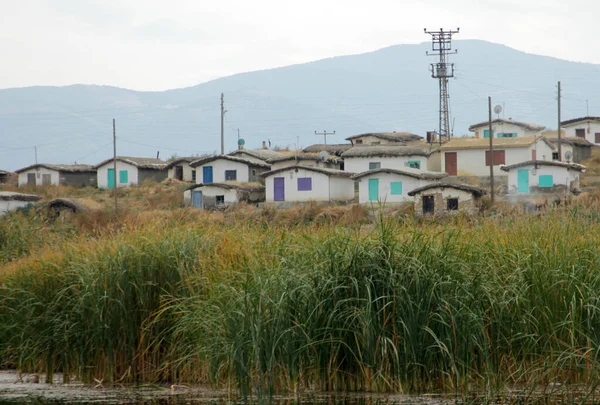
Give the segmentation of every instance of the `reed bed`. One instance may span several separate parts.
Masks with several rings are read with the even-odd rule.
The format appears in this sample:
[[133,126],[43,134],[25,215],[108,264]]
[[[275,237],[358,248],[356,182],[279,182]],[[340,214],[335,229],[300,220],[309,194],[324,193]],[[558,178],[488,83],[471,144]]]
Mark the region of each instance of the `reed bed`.
[[[422,221],[381,217],[372,224],[352,223],[342,226],[330,221],[277,225],[259,216],[250,221],[220,219],[187,211],[122,221],[120,226],[91,234],[64,233],[64,242],[55,249],[17,256],[0,276],[0,363],[26,371],[64,372],[67,380],[73,375],[85,381],[206,383],[238,388],[241,393],[268,396],[281,391],[326,390],[397,392],[497,392],[510,384],[534,390],[552,383],[596,389],[600,335],[600,218],[596,210],[574,205],[551,210],[540,216],[513,214],[482,218],[463,217]],[[21,235],[37,222],[25,220],[11,232]]]

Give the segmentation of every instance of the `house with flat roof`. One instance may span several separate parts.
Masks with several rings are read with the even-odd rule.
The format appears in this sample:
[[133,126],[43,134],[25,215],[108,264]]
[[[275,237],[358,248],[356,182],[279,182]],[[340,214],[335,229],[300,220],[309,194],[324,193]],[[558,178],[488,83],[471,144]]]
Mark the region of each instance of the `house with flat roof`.
[[[524,122],[510,119],[499,118],[492,120],[492,131],[494,135],[494,138],[509,138],[532,137],[540,136],[542,131],[545,129],[545,126],[537,124]],[[489,138],[489,121],[484,121],[470,126],[469,131],[474,132],[475,138]]]
[[[490,166],[492,159],[490,152],[489,139],[479,138],[454,138],[441,146],[441,171],[447,172],[449,176],[466,176],[485,177],[490,175]],[[500,170],[500,166],[514,164],[530,160],[542,160],[551,161],[555,148],[545,137],[518,137],[516,138],[503,138],[493,139],[494,151],[493,157],[494,175],[506,176],[506,173]]]
[[49,164],[41,163],[28,166],[17,170],[19,187],[31,186],[62,185],[70,185],[75,187],[90,186],[96,186],[96,169],[90,165],[74,164],[76,165]]
[[566,138],[577,138],[584,139],[595,145],[600,145],[600,117],[588,116],[571,119],[561,122],[561,126],[565,131]]

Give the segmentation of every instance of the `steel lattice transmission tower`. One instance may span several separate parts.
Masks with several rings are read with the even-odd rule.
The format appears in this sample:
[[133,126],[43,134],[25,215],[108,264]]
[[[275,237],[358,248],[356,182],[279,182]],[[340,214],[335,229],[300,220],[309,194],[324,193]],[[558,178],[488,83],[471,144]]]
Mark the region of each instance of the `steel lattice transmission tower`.
[[448,79],[454,77],[454,63],[447,63],[447,55],[456,54],[458,50],[452,50],[451,45],[452,35],[460,32],[458,27],[455,31],[451,30],[445,31],[441,29],[438,31],[428,31],[425,27],[424,32],[432,36],[432,48],[433,52],[425,52],[430,56],[439,56],[439,63],[431,63],[431,69],[432,77],[439,80],[439,137],[441,142],[443,137],[449,138],[450,133],[449,122],[449,102]]

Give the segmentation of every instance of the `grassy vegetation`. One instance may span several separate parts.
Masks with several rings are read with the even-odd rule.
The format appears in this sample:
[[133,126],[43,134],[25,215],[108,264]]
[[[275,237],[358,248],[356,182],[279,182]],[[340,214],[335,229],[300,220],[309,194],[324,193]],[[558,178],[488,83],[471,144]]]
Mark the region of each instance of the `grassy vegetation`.
[[126,212],[115,218],[107,214],[77,218],[71,224],[47,223],[33,213],[10,215],[0,220],[0,364],[30,371],[63,371],[87,381],[204,382],[239,388],[241,392],[261,395],[306,389],[420,392],[435,390],[466,392],[477,390],[496,392],[510,384],[532,389],[554,383],[579,386],[591,393],[598,381],[600,338],[600,213],[597,197],[587,196],[585,201],[532,216],[509,212],[494,212],[483,218],[463,217],[420,220],[400,216],[369,220],[361,207],[324,209],[313,205],[287,211],[246,209],[214,214],[182,209],[147,213]]

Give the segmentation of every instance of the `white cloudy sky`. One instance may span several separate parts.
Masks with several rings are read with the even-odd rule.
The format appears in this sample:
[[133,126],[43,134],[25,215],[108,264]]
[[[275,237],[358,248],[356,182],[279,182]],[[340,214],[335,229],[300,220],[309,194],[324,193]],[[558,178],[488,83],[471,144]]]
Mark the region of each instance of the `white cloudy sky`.
[[104,84],[140,90],[160,90],[188,86],[235,73],[305,62],[326,57],[375,50],[389,45],[427,41],[422,28],[462,28],[456,39],[481,39],[505,44],[520,50],[577,61],[600,63],[599,45],[600,27],[596,20],[600,7],[600,1],[594,0],[295,0],[1,0],[0,17],[0,88],[37,85]]

